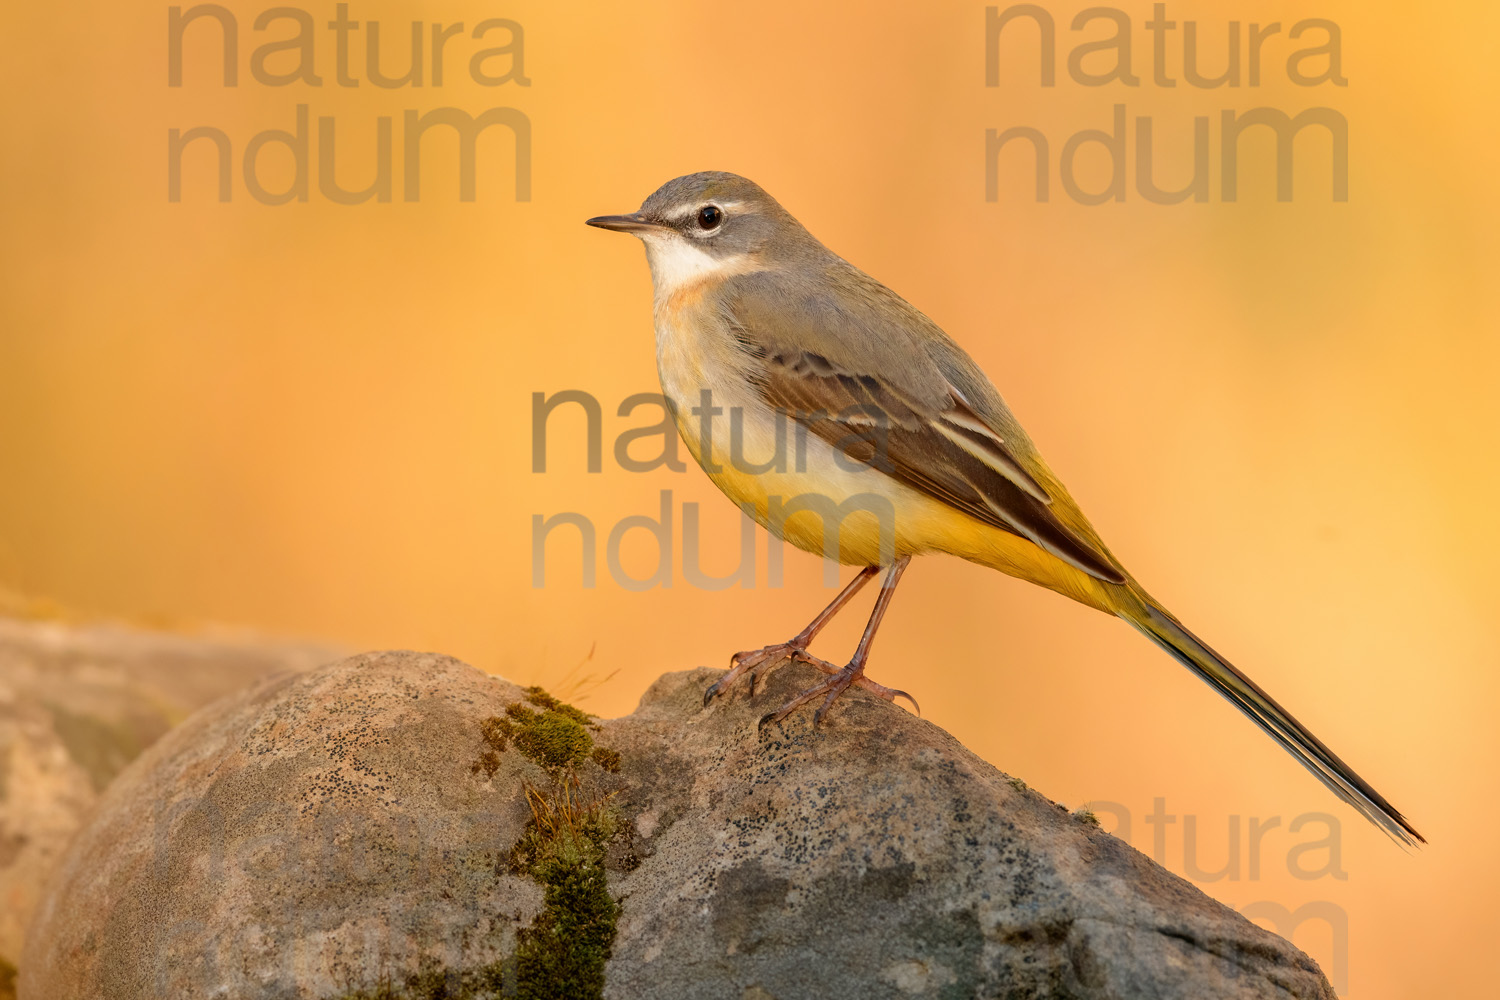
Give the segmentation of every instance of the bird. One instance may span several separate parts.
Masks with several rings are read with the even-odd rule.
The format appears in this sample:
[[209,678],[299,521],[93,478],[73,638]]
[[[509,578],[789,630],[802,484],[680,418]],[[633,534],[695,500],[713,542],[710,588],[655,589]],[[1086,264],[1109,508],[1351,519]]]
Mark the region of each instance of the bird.
[[[1142,587],[1115,557],[1036,448],[988,377],[960,346],[915,306],[826,247],[757,183],[731,172],[705,171],[676,177],[650,195],[636,212],[587,218],[586,225],[633,235],[643,241],[652,281],[656,360],[664,397],[686,447],[717,487],[763,527],[801,548],[860,568],[852,580],[803,630],[787,641],[733,655],[728,672],[705,691],[705,708],[748,674],[751,696],[771,671],[793,660],[818,668],[825,677],[760,720],[776,724],[815,699],[814,728],[850,686],[889,700],[911,696],[865,676],[873,640],[908,564],[917,555],[945,552],[1046,588],[1129,623],[1231,702],[1334,793],[1397,842],[1410,848],[1426,840],[1386,799],[1256,683],[1184,626]],[[881,583],[871,615],[849,663],[840,666],[812,655],[808,647],[829,621],[878,575]]]

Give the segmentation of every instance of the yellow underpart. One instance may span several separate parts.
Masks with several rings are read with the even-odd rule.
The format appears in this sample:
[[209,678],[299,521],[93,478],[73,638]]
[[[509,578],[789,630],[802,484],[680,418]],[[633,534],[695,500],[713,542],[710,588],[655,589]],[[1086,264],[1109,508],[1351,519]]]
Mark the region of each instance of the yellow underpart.
[[712,468],[703,464],[697,426],[679,414],[679,430],[690,451],[720,490],[770,532],[803,550],[822,555],[828,542],[833,541],[833,555],[842,563],[852,565],[885,565],[900,557],[935,552],[951,554],[1047,588],[1101,610],[1114,612],[1119,588],[1092,577],[1019,536],[987,524],[872,469],[858,475],[869,483],[862,488],[881,500],[851,498],[846,483],[818,474],[818,470],[751,472],[737,466],[715,443]]

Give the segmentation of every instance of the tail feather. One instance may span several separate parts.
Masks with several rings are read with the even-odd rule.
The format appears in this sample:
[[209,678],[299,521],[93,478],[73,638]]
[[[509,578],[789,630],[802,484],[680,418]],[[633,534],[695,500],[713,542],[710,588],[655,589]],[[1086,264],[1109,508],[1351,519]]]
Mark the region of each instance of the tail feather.
[[1285,748],[1320,781],[1400,844],[1413,847],[1426,840],[1393,806],[1259,686],[1151,601],[1144,599],[1138,605],[1121,610],[1120,616],[1203,679]]

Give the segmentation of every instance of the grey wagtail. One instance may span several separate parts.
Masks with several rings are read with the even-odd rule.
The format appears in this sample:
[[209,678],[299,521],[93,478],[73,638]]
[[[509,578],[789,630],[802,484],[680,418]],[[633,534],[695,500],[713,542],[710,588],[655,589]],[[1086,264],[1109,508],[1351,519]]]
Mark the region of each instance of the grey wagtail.
[[[874,635],[913,554],[946,552],[1042,586],[1127,621],[1212,686],[1292,754],[1331,790],[1400,843],[1426,841],[1394,807],[1260,687],[1188,630],[1145,591],[1112,555],[975,362],[933,322],[895,293],[827,249],[772,197],[748,179],[726,172],[701,172],[671,180],[650,196],[636,213],[589,218],[588,225],[632,234],[643,240],[653,281],[657,361],[662,387],[687,448],[720,489],[767,529],[807,551],[832,554],[861,570],[824,611],[789,641],[735,655],[728,673],[707,690],[705,705],[748,672],[752,694],[767,672],[792,659],[809,664],[829,675],[761,721],[779,721],[803,704],[821,697],[814,724],[852,684],[889,700],[902,693],[875,683],[863,674]],[[852,660],[842,668],[809,654],[809,643],[864,585],[883,572],[882,587]]]

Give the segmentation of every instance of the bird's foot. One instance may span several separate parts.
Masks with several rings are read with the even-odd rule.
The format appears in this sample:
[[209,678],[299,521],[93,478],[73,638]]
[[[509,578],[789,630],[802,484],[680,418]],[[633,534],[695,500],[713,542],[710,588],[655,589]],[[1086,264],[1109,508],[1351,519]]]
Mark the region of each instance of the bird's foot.
[[852,663],[841,668],[815,658],[795,657],[803,662],[809,662],[831,676],[824,681],[799,693],[777,710],[762,717],[757,728],[781,721],[801,706],[821,696],[825,699],[814,714],[814,727],[820,725],[827,712],[839,697],[851,686],[856,686],[888,701],[894,701],[898,696],[910,701],[920,717],[920,707],[914,698],[907,692],[882,685],[866,677],[863,672],[863,665]]
[[792,641],[770,645],[758,650],[750,650],[737,653],[732,657],[729,671],[706,690],[704,697],[705,708],[718,696],[725,693],[745,674],[750,675],[750,693],[752,697],[763,687],[766,680],[774,670],[787,663],[796,660],[815,666],[827,672],[837,672],[839,668],[808,653],[805,645]]

